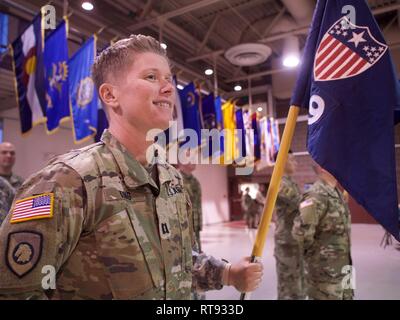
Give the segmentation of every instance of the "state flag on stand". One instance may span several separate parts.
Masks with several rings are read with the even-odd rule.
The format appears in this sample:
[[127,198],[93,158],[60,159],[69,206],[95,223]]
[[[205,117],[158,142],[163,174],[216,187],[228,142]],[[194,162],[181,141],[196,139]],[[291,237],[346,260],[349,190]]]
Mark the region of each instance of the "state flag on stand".
[[[399,219],[395,167],[394,114],[400,107],[400,89],[387,45],[365,0],[319,0],[315,12],[309,35],[306,44],[302,65],[290,105],[309,108],[308,133],[308,150],[315,161],[332,174],[351,195],[362,206],[387,230],[399,241]],[[354,6],[356,14],[356,21],[350,21],[348,17],[342,15],[342,8],[346,5]]]
[[22,134],[28,133],[35,125],[46,121],[45,114],[45,90],[44,71],[42,15],[38,14],[32,22],[18,38],[11,44],[11,52],[13,60],[13,66],[15,78],[17,102],[19,110]]

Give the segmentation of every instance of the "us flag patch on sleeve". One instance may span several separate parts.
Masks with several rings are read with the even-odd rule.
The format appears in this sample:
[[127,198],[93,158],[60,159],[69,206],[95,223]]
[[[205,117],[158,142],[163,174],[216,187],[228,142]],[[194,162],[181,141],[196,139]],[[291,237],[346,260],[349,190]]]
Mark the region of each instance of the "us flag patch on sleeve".
[[310,199],[308,199],[300,203],[300,209],[302,209],[306,207],[310,206],[314,204],[312,200]]
[[54,193],[49,193],[47,194],[42,194],[35,196],[30,197],[20,200],[16,201],[12,214],[11,218],[10,223],[16,223],[38,219],[52,218],[53,214],[54,197]]

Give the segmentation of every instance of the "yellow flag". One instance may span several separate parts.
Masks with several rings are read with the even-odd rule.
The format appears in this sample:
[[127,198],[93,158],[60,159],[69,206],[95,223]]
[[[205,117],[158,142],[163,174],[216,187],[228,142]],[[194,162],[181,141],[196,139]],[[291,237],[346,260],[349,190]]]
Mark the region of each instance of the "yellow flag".
[[225,132],[224,145],[224,154],[221,160],[222,164],[228,164],[232,163],[236,156],[237,151],[236,150],[235,131],[236,127],[235,114],[235,104],[230,100],[229,100],[223,104],[221,108],[222,109],[223,123]]

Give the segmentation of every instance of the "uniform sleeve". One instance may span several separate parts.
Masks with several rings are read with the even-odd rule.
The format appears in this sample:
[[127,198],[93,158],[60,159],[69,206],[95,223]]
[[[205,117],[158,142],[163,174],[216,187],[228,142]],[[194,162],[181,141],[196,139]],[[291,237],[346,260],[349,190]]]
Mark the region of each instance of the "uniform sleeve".
[[277,204],[281,206],[289,206],[292,202],[293,204],[293,197],[295,197],[294,191],[292,187],[291,189],[289,185],[285,180],[282,180],[280,185],[277,200]]
[[202,202],[202,191],[201,186],[199,182],[200,181],[197,181],[198,187],[198,214],[199,212],[198,220],[198,224],[199,230],[202,230],[203,222]]
[[0,229],[0,260],[7,263],[0,263],[0,299],[46,299],[51,296],[51,286],[49,286],[49,275],[57,273],[73,251],[81,235],[86,210],[85,201],[85,192],[82,180],[75,171],[63,164],[55,164],[30,177],[18,191],[9,214]]
[[218,290],[222,289],[223,285],[223,273],[225,268],[226,262],[217,259],[204,253],[199,254],[197,251],[193,251],[193,258],[192,287],[196,290],[201,291],[214,290]]
[[299,215],[295,218],[293,226],[292,233],[293,238],[299,242],[303,247],[306,250],[313,244],[315,235],[316,227],[318,226],[321,214],[326,210],[326,206],[323,202],[318,200],[318,198],[312,196],[308,196],[300,203],[299,208]]
[[15,192],[11,185],[5,180],[1,178],[0,183],[0,226],[5,219],[8,213],[15,195]]

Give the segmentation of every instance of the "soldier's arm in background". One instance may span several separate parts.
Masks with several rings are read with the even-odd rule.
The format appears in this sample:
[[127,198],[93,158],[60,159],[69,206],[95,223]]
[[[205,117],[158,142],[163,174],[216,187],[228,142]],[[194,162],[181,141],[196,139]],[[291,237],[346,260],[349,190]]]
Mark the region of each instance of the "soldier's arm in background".
[[[9,214],[0,229],[0,260],[7,263],[0,263],[0,299],[47,299],[52,290],[42,284],[44,278],[51,268],[57,273],[60,268],[73,251],[81,235],[86,207],[84,202],[85,192],[82,181],[77,173],[66,165],[56,164],[44,169],[30,178],[20,189],[17,194]],[[27,207],[35,208],[28,211],[23,210]]]
[[294,203],[294,200],[298,201],[300,199],[295,199],[297,196],[294,189],[289,186],[288,182],[284,179],[282,179],[279,188],[277,200],[277,205],[282,206],[289,206]]
[[256,195],[256,199],[255,200],[259,203],[257,204],[264,205],[266,198],[262,195],[260,191],[258,191]]
[[198,225],[199,223],[199,230],[202,230],[203,223],[203,219],[202,202],[202,192],[200,183],[198,181],[198,190],[199,206],[198,211],[199,209]]
[[228,285],[228,286],[232,285],[240,292],[251,292],[257,288],[261,281],[263,273],[263,267],[261,263],[250,263],[250,257],[245,257],[233,264],[217,259],[204,253],[199,254],[193,250],[193,288],[199,291],[214,290],[222,289],[223,286]]
[[9,184],[7,180],[0,177],[0,226],[6,217],[11,206],[15,193],[14,188]]
[[295,218],[292,231],[292,235],[295,240],[306,250],[313,244],[314,240],[315,233],[318,225],[321,214],[326,210],[326,204],[322,201],[321,201],[316,197],[312,196],[308,196],[299,204],[299,214]]

